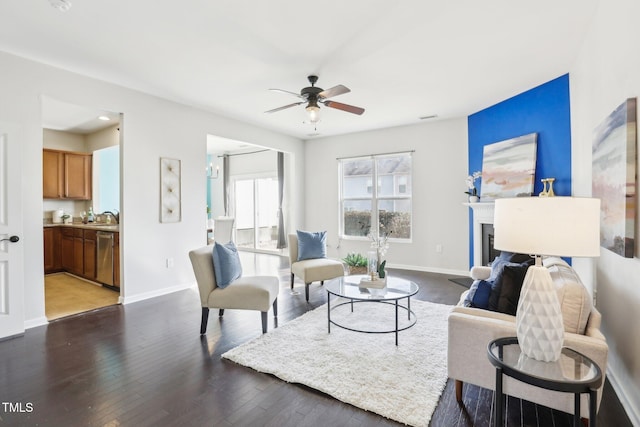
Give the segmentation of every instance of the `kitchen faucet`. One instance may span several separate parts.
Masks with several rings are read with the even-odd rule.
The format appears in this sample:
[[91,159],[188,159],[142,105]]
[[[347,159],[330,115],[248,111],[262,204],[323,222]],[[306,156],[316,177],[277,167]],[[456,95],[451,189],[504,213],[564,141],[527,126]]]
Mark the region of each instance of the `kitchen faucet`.
[[118,223],[119,225],[119,213],[116,209],[116,213],[114,213],[110,211],[105,211],[101,214],[104,215],[111,215],[115,220],[117,225]]

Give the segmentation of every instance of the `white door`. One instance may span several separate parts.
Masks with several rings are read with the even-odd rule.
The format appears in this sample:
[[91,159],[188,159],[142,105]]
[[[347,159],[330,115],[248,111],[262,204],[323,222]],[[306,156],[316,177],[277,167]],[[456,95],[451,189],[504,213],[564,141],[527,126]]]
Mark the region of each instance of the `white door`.
[[24,303],[23,244],[22,240],[16,240],[21,238],[23,229],[22,216],[21,177],[20,173],[21,157],[21,144],[18,126],[0,122],[0,339],[24,333]]

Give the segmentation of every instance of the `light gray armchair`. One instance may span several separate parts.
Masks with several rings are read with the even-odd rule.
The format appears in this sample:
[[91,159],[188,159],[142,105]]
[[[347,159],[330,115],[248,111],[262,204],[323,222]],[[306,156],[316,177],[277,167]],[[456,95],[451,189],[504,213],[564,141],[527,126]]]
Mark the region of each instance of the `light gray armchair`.
[[319,281],[323,284],[325,280],[329,280],[338,277],[343,276],[345,267],[342,261],[329,258],[323,258],[307,259],[298,261],[298,238],[296,234],[288,234],[289,255],[291,270],[291,289],[294,290],[294,276],[298,276],[305,284],[305,296],[307,303],[309,300],[309,286],[312,282]]
[[277,317],[277,298],[279,290],[279,279],[274,276],[264,276],[240,277],[224,288],[217,287],[216,283],[212,252],[212,245],[190,251],[189,255],[198,285],[202,308],[202,316],[200,333],[205,334],[207,327],[209,308],[219,308],[219,317],[222,317],[225,309],[233,309],[256,310],[261,312],[262,328],[263,333],[267,333],[267,313],[272,306],[274,317]]

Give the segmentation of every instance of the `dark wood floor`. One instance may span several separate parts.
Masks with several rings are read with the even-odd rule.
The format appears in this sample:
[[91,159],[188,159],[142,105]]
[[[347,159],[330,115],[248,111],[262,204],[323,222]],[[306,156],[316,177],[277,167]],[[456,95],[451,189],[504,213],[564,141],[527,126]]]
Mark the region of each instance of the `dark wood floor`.
[[[306,387],[285,383],[272,376],[258,373],[220,358],[222,353],[261,334],[260,313],[226,310],[223,320],[211,315],[207,335],[199,337],[200,307],[196,290],[187,290],[125,306],[113,306],[98,311],[62,319],[45,326],[28,330],[24,336],[0,343],[0,425],[13,426],[384,426],[395,426],[399,424],[343,403]],[[312,284],[309,305],[304,300],[304,293],[292,297],[288,291],[289,272],[286,261],[274,256],[242,254],[245,276],[257,272],[280,275],[279,318],[269,317],[269,328],[276,327],[326,302],[326,294],[318,284]],[[465,387],[464,407],[457,405],[450,380],[431,421],[432,426],[490,426],[492,391],[472,386]],[[570,426],[570,416],[515,399],[508,399],[507,426]],[[419,299],[454,305],[464,288],[441,275],[406,271],[392,271],[397,275],[412,279],[420,285]],[[606,385],[598,420],[599,426],[631,426],[610,386]]]

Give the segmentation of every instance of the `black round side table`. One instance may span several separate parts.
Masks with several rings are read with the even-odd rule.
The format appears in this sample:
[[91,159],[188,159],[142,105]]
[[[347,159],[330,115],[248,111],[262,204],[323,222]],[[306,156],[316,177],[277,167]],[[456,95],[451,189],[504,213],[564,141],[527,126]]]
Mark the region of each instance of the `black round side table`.
[[578,352],[568,348],[563,348],[559,360],[554,362],[539,361],[526,356],[521,351],[516,337],[508,337],[494,340],[488,344],[488,359],[496,369],[496,383],[495,390],[496,394],[495,415],[495,426],[503,426],[504,402],[504,395],[502,389],[502,378],[503,374],[528,384],[550,390],[571,393],[575,394],[574,426],[580,427],[580,394],[589,393],[589,427],[596,427],[597,390],[603,381],[602,372],[599,366],[588,357]]

